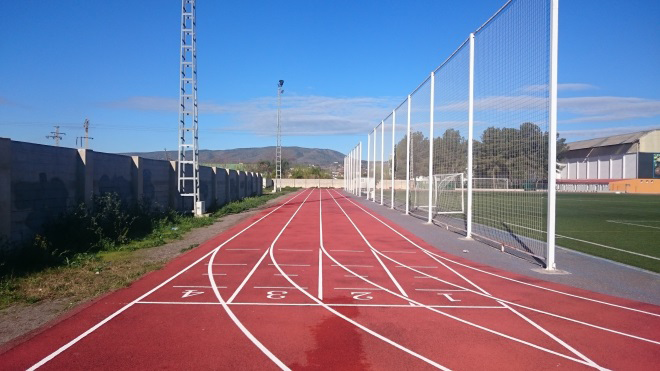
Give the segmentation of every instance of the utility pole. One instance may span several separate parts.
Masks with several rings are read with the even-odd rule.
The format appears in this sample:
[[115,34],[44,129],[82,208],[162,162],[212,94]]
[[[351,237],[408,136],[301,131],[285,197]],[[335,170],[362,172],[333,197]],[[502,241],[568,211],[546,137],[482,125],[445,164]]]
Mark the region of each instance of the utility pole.
[[47,135],[46,138],[51,138],[55,140],[55,146],[59,147],[59,142],[62,138],[63,135],[66,135],[66,133],[61,133],[59,130],[60,126],[54,126],[55,130],[56,131],[51,132],[52,135]]
[[277,119],[276,150],[276,183],[274,186],[274,191],[281,190],[282,174],[282,168],[281,127],[281,95],[285,92],[282,88],[285,80],[279,80],[278,85]]
[[95,138],[89,137],[89,120],[86,118],[83,125],[85,132],[85,133],[84,137],[76,137],[76,145],[78,145],[78,139],[80,139],[80,144],[81,148],[83,144],[83,138],[84,140],[84,148],[86,149],[90,148],[88,146],[88,140],[91,139],[93,140]]

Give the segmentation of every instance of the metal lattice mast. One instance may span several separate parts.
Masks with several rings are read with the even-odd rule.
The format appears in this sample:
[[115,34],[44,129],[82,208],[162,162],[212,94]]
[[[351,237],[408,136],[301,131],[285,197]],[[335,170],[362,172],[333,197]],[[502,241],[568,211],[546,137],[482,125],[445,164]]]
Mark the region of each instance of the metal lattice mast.
[[56,131],[51,132],[52,135],[48,135],[45,137],[50,139],[50,138],[54,139],[55,143],[55,146],[59,147],[59,141],[63,138],[62,136],[67,134],[59,131],[60,126],[54,126],[55,130]]
[[193,212],[198,215],[197,206],[200,199],[199,192],[198,133],[197,73],[196,36],[196,0],[182,0],[181,31],[180,88],[178,164],[177,168],[178,176],[178,190],[183,198],[189,197],[193,198]]
[[282,155],[281,128],[281,96],[284,91],[282,89],[284,81],[279,79],[278,86],[277,116],[276,151],[276,175],[275,173],[276,183],[273,191],[281,190],[282,174]]

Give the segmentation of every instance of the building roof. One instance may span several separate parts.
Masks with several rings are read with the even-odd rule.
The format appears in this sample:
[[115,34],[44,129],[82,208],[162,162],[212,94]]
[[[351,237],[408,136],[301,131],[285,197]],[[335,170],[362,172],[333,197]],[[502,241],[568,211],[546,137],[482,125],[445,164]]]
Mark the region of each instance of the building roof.
[[581,149],[590,148],[610,146],[624,144],[634,143],[644,136],[649,133],[660,129],[652,129],[654,130],[649,130],[631,133],[599,138],[585,140],[567,143],[569,150],[577,150]]

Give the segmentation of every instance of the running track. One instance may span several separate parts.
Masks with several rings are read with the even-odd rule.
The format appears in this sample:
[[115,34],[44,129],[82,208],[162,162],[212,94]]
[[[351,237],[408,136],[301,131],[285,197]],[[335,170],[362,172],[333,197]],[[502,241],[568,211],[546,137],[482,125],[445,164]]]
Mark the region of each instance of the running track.
[[657,370],[660,363],[660,307],[626,300],[515,275],[442,253],[380,216],[362,208],[347,195],[334,190],[313,189],[296,192],[281,203],[236,226],[124,289],[106,296],[0,354],[0,369],[280,369],[557,369],[602,369]]

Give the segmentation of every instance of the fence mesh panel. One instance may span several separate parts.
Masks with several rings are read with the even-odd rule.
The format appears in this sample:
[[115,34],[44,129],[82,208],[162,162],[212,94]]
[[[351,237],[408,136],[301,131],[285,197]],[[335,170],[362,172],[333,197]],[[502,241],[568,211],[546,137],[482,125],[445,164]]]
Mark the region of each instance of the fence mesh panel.
[[504,245],[538,256],[544,256],[546,245],[547,174],[549,114],[549,44],[550,20],[549,1],[516,0],[512,2],[475,34],[474,119],[474,178],[508,179],[508,190],[493,189],[489,183],[474,182],[473,227],[474,233]]
[[[469,87],[469,43],[466,42],[454,55],[435,71],[434,120],[433,174],[463,174],[462,179],[466,179],[468,147],[468,109]],[[463,190],[467,184],[463,184],[456,190],[453,183],[445,184],[442,177],[435,177],[439,182],[434,183],[434,195],[438,195],[434,202],[434,221],[449,225],[462,230],[466,229],[465,220],[467,216],[463,207],[462,212],[451,213],[441,212],[445,210],[456,210],[455,203],[464,204],[466,195]]]
[[407,99],[395,110],[395,145],[394,156],[395,168],[394,173],[395,177],[394,188],[394,207],[399,210],[405,211],[406,193],[407,151],[407,133],[408,111],[408,103]]
[[382,165],[382,160],[381,147],[383,142],[381,125],[379,125],[375,128],[374,135],[374,141],[375,145],[374,152],[374,174],[375,180],[374,178],[375,189],[374,200],[379,203],[381,202],[381,193],[382,185],[381,181]]
[[430,97],[431,87],[430,78],[428,78],[410,97],[411,101],[410,116],[411,123],[410,158],[410,191],[409,210],[412,215],[424,218],[428,218],[429,198],[428,200],[429,186],[429,144],[430,122]]
[[383,162],[383,204],[389,206],[392,204],[392,163],[393,159],[392,146],[392,140],[393,116],[391,113],[383,122]]

